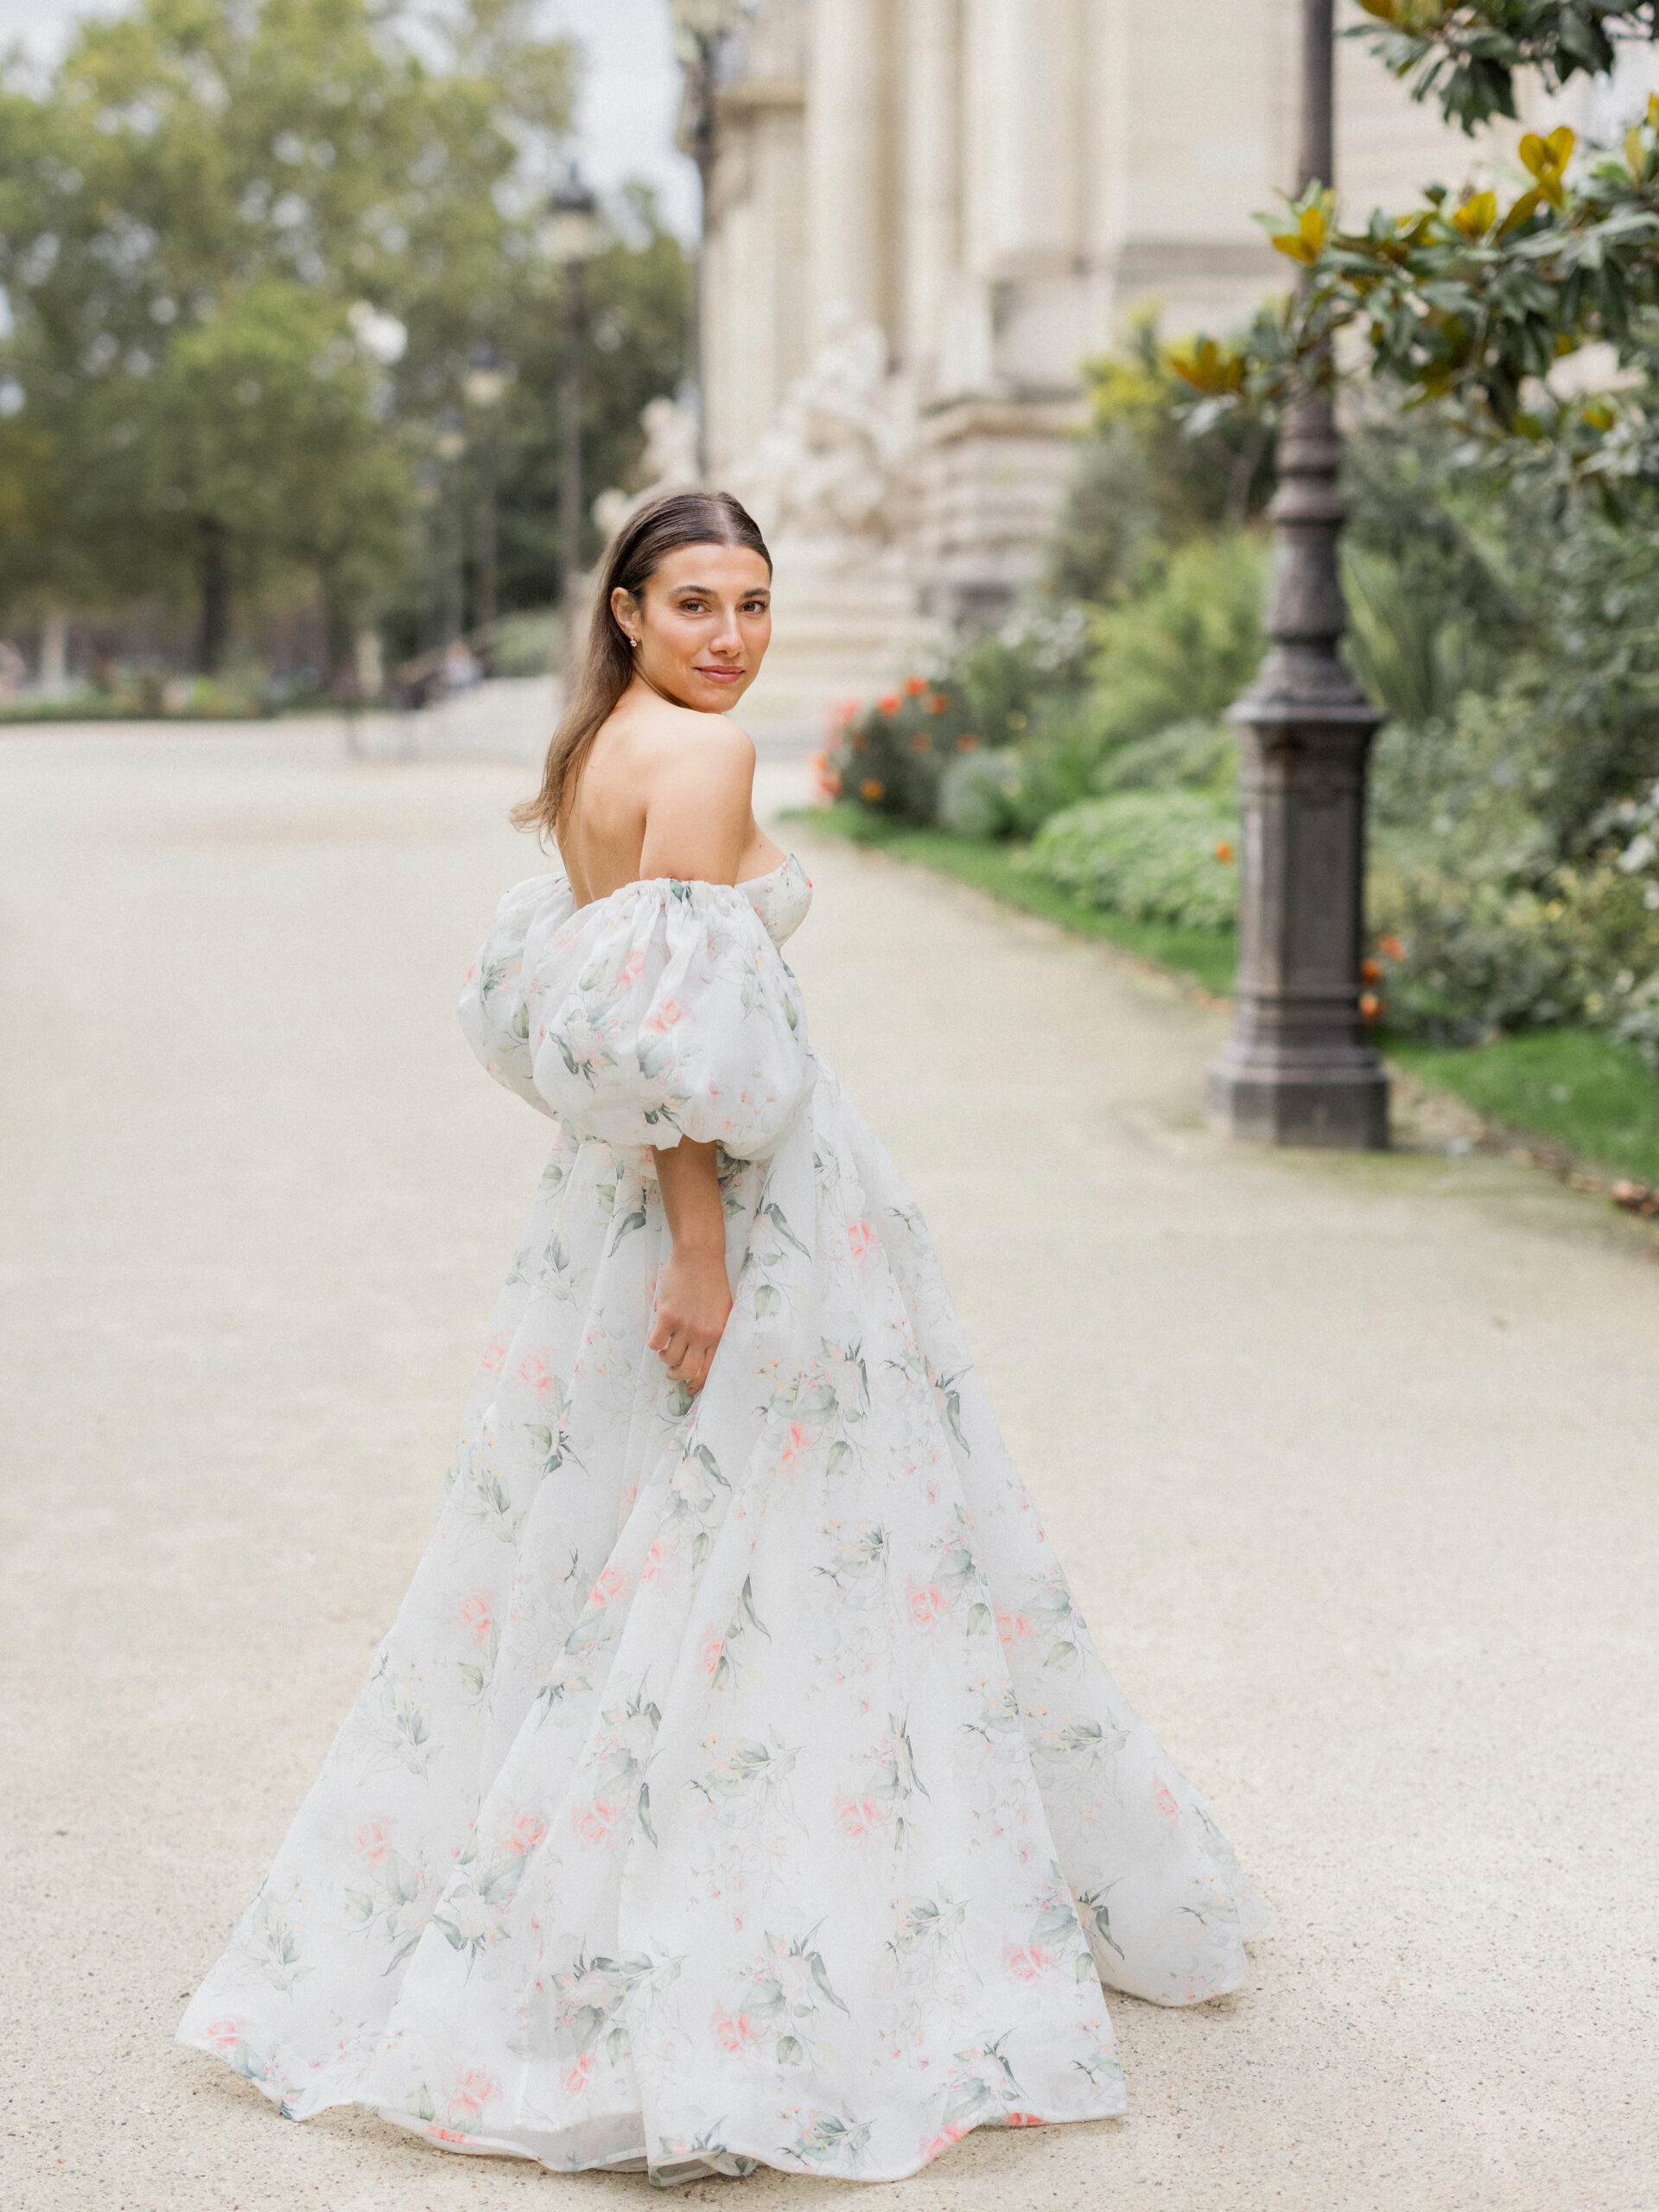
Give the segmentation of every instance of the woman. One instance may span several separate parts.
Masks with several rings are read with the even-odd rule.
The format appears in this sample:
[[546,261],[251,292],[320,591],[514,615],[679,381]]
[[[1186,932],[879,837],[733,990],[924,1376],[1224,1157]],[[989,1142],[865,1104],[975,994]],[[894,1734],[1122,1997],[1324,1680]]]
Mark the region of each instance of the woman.
[[523,821],[556,836],[565,868],[509,892],[465,987],[462,1026],[488,1071],[556,1121],[556,1143],[472,1390],[431,1546],[370,1677],[254,1904],[183,2021],[181,2039],[219,2052],[296,2118],[353,2101],[451,2148],[680,2178],[770,2166],[880,2181],[909,2174],[974,2127],[1111,2116],[1125,2105],[1101,1982],[1164,2003],[1194,2003],[1239,1986],[1258,1909],[1208,1812],[1104,1673],[987,1407],[912,1196],[809,1039],[800,993],[778,949],[807,912],[807,879],[754,823],[750,741],[721,716],[754,678],[769,639],[771,565],[758,529],[733,499],[696,490],[659,499],[626,524],[606,560],[583,677]]

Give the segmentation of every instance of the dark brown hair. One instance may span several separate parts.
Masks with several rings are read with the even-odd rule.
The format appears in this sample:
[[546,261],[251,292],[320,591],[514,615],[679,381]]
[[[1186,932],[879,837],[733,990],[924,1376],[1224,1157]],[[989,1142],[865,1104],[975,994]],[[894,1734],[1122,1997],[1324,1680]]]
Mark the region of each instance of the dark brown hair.
[[562,716],[549,747],[539,791],[512,810],[514,826],[536,829],[543,838],[555,838],[594,739],[633,677],[633,651],[612,608],[612,595],[619,587],[639,603],[649,581],[669,554],[689,544],[713,544],[751,549],[772,568],[771,557],[757,524],[730,493],[694,488],[667,493],[638,510],[620,528],[601,563],[585,658],[571,701]]

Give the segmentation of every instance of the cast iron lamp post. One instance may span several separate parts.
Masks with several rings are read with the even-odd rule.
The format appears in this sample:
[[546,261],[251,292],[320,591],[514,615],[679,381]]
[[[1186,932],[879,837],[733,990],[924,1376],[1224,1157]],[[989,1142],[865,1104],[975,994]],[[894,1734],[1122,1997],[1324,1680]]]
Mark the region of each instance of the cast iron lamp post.
[[[1365,779],[1370,744],[1382,719],[1349,675],[1336,650],[1346,621],[1337,546],[1345,510],[1337,490],[1340,447],[1332,400],[1310,388],[1287,409],[1280,440],[1277,491],[1268,510],[1275,539],[1268,619],[1270,649],[1256,682],[1230,712],[1239,730],[1243,819],[1240,936],[1234,1032],[1209,1077],[1211,1110],[1234,1136],[1279,1144],[1376,1149],[1388,1144],[1388,1077],[1366,1037],[1359,1007],[1364,885]],[[1300,188],[1333,181],[1333,0],[1304,0]]]
[[583,269],[600,241],[597,201],[572,161],[564,181],[552,193],[542,233],[542,248],[560,270],[563,312],[563,357],[560,403],[561,432],[559,522],[559,601],[567,620],[567,651],[574,650],[572,624],[576,582],[581,573],[582,478],[582,344],[583,331]]
[[498,460],[497,433],[498,410],[513,379],[512,369],[487,342],[474,347],[462,381],[463,397],[481,424],[477,490],[475,629],[480,632],[486,670],[492,662],[498,594],[497,492]]
[[686,89],[678,143],[696,162],[700,181],[700,238],[694,276],[690,326],[690,379],[696,400],[697,421],[697,463],[700,478],[708,475],[708,455],[703,378],[705,346],[704,323],[714,169],[716,152],[716,70],[721,48],[743,13],[741,0],[671,0],[677,55],[686,73]]

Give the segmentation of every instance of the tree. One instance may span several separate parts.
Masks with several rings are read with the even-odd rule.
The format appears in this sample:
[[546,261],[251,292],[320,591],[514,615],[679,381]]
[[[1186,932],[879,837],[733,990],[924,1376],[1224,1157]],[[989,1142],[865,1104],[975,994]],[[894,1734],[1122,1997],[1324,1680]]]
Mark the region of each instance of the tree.
[[[20,405],[0,425],[0,509],[16,520],[0,588],[29,575],[68,596],[124,597],[143,584],[197,596],[200,660],[210,667],[225,646],[232,588],[286,562],[308,564],[323,593],[333,658],[346,652],[353,609],[397,561],[415,424],[452,396],[462,362],[532,251],[536,163],[569,119],[569,50],[535,32],[531,0],[467,0],[422,23],[417,44],[394,0],[142,0],[128,16],[86,24],[42,92],[10,82],[0,94],[0,269],[14,320],[3,366]],[[366,340],[373,330],[396,332],[395,347]]]

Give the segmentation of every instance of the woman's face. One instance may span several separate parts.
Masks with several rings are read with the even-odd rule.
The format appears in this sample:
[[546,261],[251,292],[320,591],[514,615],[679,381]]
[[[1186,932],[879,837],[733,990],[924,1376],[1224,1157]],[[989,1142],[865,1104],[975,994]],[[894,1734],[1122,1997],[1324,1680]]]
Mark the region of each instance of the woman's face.
[[703,712],[726,712],[753,681],[771,638],[771,574],[765,559],[749,549],[711,543],[683,546],[669,554],[646,583],[641,601],[619,588],[613,594],[613,613],[626,632],[638,642],[633,661],[642,675],[659,691],[684,705]]

